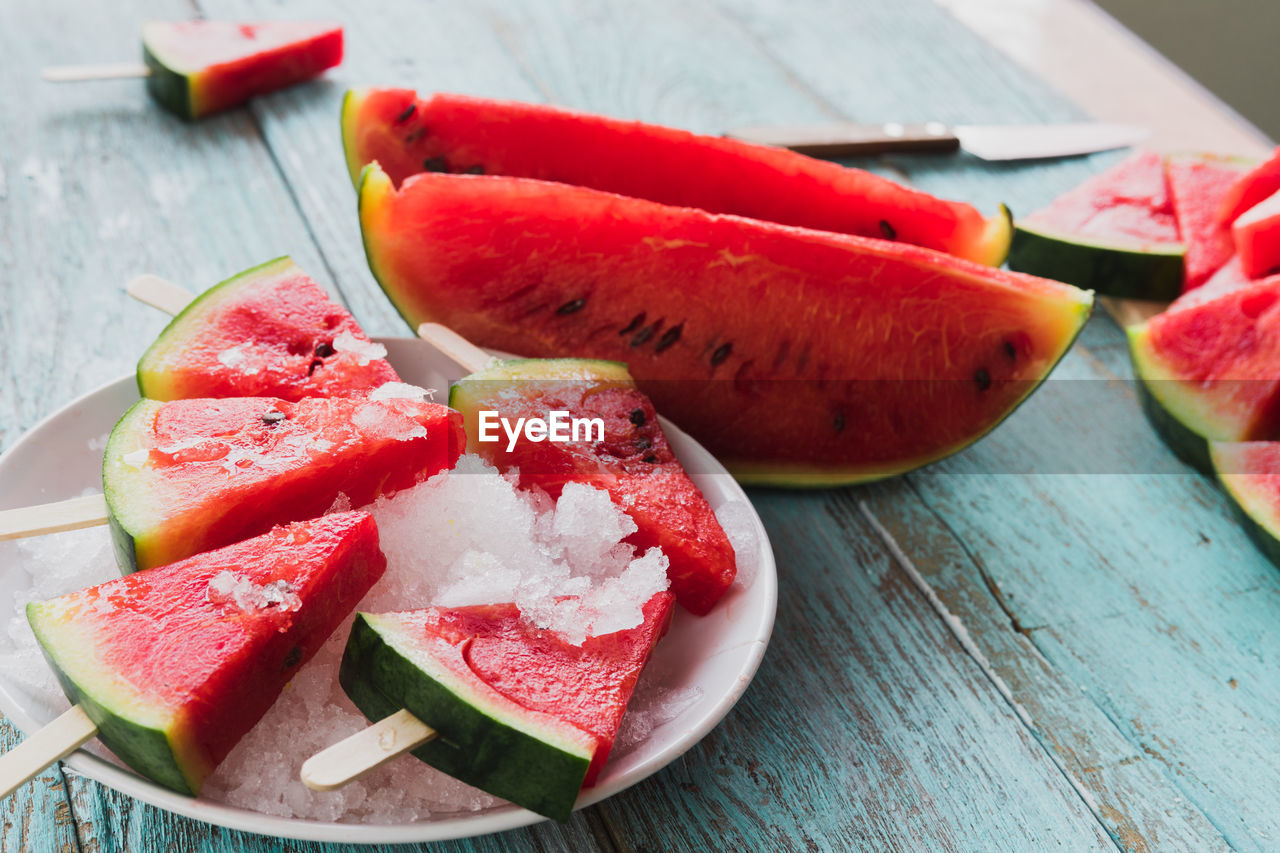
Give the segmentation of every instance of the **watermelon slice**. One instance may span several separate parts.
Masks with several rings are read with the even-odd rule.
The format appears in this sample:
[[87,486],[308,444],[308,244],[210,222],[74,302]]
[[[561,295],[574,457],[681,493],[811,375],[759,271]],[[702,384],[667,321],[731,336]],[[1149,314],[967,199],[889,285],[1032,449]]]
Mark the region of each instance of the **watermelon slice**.
[[1062,356],[1090,313],[1091,295],[1068,285],[1001,271],[922,248],[679,208],[563,184],[503,177],[419,174],[396,190],[376,163],[367,168],[359,192],[364,243],[373,274],[410,325],[440,321],[477,343],[529,356],[571,356],[626,361],[642,392],[747,482],[824,486],[869,480],[906,471],[960,450],[989,431],[1025,399]]
[[[627,541],[642,550],[658,546],[669,559],[668,577],[678,601],[693,613],[706,614],[725,593],[736,575],[735,554],[710,505],[672,454],[651,402],[636,387],[625,366],[614,362],[563,359],[508,361],[465,377],[451,388],[449,404],[464,416],[469,447],[504,471],[518,468],[521,487],[538,486],[557,500],[566,482],[579,482],[604,490],[639,528]],[[482,410],[514,424],[521,418],[548,418],[550,411],[562,412],[566,418],[599,418],[604,429],[591,435],[584,429],[580,440],[536,442],[521,438],[511,450],[501,429],[490,432],[496,441],[487,441],[480,435],[479,418]]]
[[1112,296],[1167,301],[1176,297],[1183,290],[1183,249],[1166,181],[1163,158],[1155,152],[1146,151],[1137,153],[1057,198],[1054,202],[1017,223],[1008,259],[1010,269],[1060,280]]
[[253,268],[210,288],[176,316],[141,358],[137,371],[139,390],[145,398],[164,401],[196,397],[271,396],[295,401],[305,396],[338,396],[364,393],[399,378],[384,357],[386,351],[369,340],[352,317],[286,256]]
[[1273,563],[1280,567],[1280,442],[1270,441],[1232,443],[1216,442],[1210,443],[1210,452],[1215,474],[1232,500],[1234,510],[1250,538]]
[[124,415],[108,438],[102,479],[120,566],[126,572],[160,565],[264,532],[275,524],[319,516],[343,495],[352,507],[364,505],[380,495],[406,488],[454,464],[466,443],[460,415],[443,406],[409,399],[306,398],[295,403],[268,397],[139,402]]
[[968,204],[946,201],[861,170],[847,168],[780,149],[546,106],[439,93],[423,99],[407,89],[371,89],[347,92],[342,115],[343,139],[352,180],[358,182],[362,167],[376,159],[397,187],[412,175],[423,171],[496,174],[568,183],[669,204],[817,229],[893,240],[942,250],[983,264],[1000,265],[1008,251],[1010,231],[1007,213],[988,219]]
[[31,627],[71,702],[78,703],[98,727],[101,740],[132,769],[173,790],[196,796],[205,778],[270,707],[287,682],[317,650],[386,569],[375,524],[367,513],[353,511],[277,528],[254,539],[27,607]]
[[1218,218],[1222,225],[1229,226],[1241,215],[1267,198],[1280,191],[1280,146],[1271,157],[1258,165],[1241,177],[1228,189],[1219,207]]
[[190,120],[239,105],[251,97],[288,86],[314,76],[342,62],[343,36],[341,27],[331,23],[280,21],[249,23],[195,20],[178,22],[151,22],[144,25],[142,35],[145,61],[151,72],[146,83],[153,98],[171,112]]
[[1127,330],[1131,352],[1145,411],[1160,435],[1181,459],[1203,471],[1211,471],[1206,440],[1239,441],[1280,437],[1280,288],[1280,275],[1225,292],[1211,300],[1191,301],[1194,291],[1175,307]]
[[1244,272],[1254,278],[1280,272],[1280,191],[1247,211],[1235,220],[1231,229],[1232,237]]
[[1229,227],[1220,221],[1219,212],[1225,197],[1247,167],[1244,160],[1206,154],[1168,157],[1166,165],[1170,191],[1181,237],[1186,246],[1184,290],[1191,290],[1203,284],[1230,259],[1234,251]]
[[440,735],[412,752],[423,761],[467,783],[546,816],[567,820],[581,787],[593,783],[607,759],[632,692],[655,644],[668,629],[673,597],[664,591],[646,602],[640,626],[587,639],[580,647],[569,644],[552,632],[529,626],[512,604],[430,609],[403,613],[357,614],[340,669],[340,684],[358,708],[374,721],[406,708]]

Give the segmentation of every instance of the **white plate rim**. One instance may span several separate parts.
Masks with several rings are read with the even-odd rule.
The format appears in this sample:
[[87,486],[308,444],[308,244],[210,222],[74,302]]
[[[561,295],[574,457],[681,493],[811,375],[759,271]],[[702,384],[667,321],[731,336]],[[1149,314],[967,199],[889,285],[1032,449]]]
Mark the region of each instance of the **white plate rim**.
[[[131,771],[79,749],[62,761],[71,770],[148,804],[182,816],[234,830],[293,840],[366,844],[388,844],[453,840],[509,830],[548,820],[544,816],[509,804],[471,813],[400,824],[344,823],[275,816],[182,795],[160,786]],[[697,473],[690,471],[695,480],[707,477],[723,478],[723,487],[750,507],[759,546],[757,570],[748,594],[761,599],[752,639],[718,650],[705,660],[746,649],[744,659],[731,687],[714,705],[646,760],[619,777],[606,780],[582,793],[575,804],[575,811],[594,804],[636,784],[660,770],[703,739],[727,715],[749,686],[763,659],[775,622],[777,597],[776,563],[767,533],[752,503],[740,486],[715,458],[691,437],[660,415],[659,420],[676,454],[700,455]],[[0,485],[9,460],[23,455],[53,421],[91,403],[96,396],[117,393],[124,384],[137,385],[132,372],[83,393],[34,424],[0,456]],[[0,672],[0,711],[27,735],[43,725],[7,690]],[[415,345],[430,346],[417,338],[375,337],[374,341],[397,346]]]

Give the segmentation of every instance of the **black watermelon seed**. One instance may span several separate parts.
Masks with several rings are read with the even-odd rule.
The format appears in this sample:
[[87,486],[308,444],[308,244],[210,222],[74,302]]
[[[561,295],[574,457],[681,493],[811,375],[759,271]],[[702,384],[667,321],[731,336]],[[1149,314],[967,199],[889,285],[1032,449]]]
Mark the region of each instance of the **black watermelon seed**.
[[973,375],[974,380],[980,391],[984,391],[991,387],[992,381],[989,371],[985,368],[978,368]]
[[416,111],[416,103],[411,103],[396,119],[396,123],[402,123],[412,117]]
[[301,661],[303,653],[300,646],[294,646],[287,654],[283,662],[283,669],[289,669],[294,667]]
[[643,426],[646,420],[645,415],[642,409],[637,408],[632,411],[629,418],[631,423],[636,427]]
[[619,333],[620,336],[626,335],[632,332],[642,324],[646,318],[646,312],[642,312],[633,317],[632,319]]
[[335,351],[330,342],[320,342],[315,348],[315,355],[320,358],[327,358],[335,354]]
[[835,414],[833,422],[835,430],[837,434],[843,432],[846,426],[846,419],[843,412],[839,412]]
[[883,219],[879,221],[879,227],[881,232],[885,239],[890,240],[896,240],[896,229],[886,220]]
[[481,175],[485,174],[485,168],[481,165],[474,165],[463,170],[463,174],[474,175]]
[[261,418],[264,424],[269,425],[273,425],[285,419],[286,418],[285,414],[277,410],[272,410],[264,413]]
[[642,457],[642,461],[652,464],[657,462],[657,458],[654,454],[650,453]]
[[732,342],[721,345],[714,351],[710,359],[710,363],[714,366],[718,366],[728,358],[732,351]]
[[637,449],[644,450],[651,447],[651,440],[646,436],[641,436],[636,441],[636,445]]
[[1011,360],[1016,360],[1017,356],[1016,346],[1010,341],[1005,341],[1003,344],[1003,349],[1006,356]]
[[410,145],[414,143],[424,135],[426,130],[425,127],[419,127],[410,131],[405,137],[404,142],[406,145]]
[[662,335],[655,347],[655,351],[660,353],[672,346],[680,339],[682,332],[682,323],[669,329]]
[[630,347],[635,348],[640,347],[645,343],[655,334],[658,324],[657,323],[644,327],[634,336],[630,342]]
[[448,169],[447,161],[442,157],[434,157],[423,160],[423,166],[424,170],[432,172],[446,172]]
[[572,314],[585,307],[586,298],[579,298],[570,301],[560,306],[555,313],[562,316]]

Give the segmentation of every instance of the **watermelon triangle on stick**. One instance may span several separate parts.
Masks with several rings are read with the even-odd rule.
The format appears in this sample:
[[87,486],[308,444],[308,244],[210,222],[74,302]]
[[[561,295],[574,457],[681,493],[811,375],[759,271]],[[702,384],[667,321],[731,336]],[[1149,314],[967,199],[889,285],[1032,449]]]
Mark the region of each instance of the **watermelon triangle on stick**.
[[27,619],[74,708],[23,746],[0,759],[0,787],[6,792],[95,734],[130,768],[175,791],[197,795],[205,778],[270,707],[285,684],[316,651],[386,569],[373,517],[363,512],[347,512],[273,529],[262,536],[27,607]]

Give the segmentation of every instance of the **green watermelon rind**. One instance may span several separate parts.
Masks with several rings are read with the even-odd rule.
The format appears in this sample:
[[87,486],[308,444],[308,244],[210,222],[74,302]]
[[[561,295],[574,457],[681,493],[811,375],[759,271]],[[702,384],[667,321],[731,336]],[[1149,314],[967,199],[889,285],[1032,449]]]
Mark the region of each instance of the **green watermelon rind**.
[[1229,498],[1233,514],[1255,546],[1276,566],[1280,568],[1280,515],[1273,500],[1269,500],[1264,496],[1253,496],[1248,488],[1250,478],[1248,474],[1224,472],[1223,468],[1235,468],[1225,460],[1238,444],[1233,442],[1209,442],[1207,454],[1211,462],[1212,472]]
[[144,399],[136,403],[122,416],[109,435],[103,459],[103,489],[108,511],[108,523],[118,565],[124,575],[139,570],[139,547],[145,553],[147,545],[144,522],[140,516],[146,516],[146,509],[139,504],[149,492],[145,485],[146,474],[139,468],[133,468],[123,461],[122,456],[140,449],[150,447],[149,437],[156,414],[163,404],[156,401]]
[[[594,753],[594,740],[581,730],[550,715],[521,708],[476,678],[474,684],[458,677],[396,623],[396,614],[381,615],[357,612],[340,667],[339,683],[357,708],[371,720],[379,720],[405,708],[437,732],[439,736],[412,751],[415,756],[448,775],[535,812],[563,821],[569,818]],[[463,658],[460,647],[449,646],[459,657]]]
[[226,302],[235,298],[240,287],[293,270],[301,271],[287,254],[246,270],[211,287],[196,297],[168,323],[139,360],[136,371],[136,379],[141,397],[162,400],[172,399],[173,395],[160,391],[156,384],[158,380],[147,381],[151,366],[173,351],[182,351],[204,331],[201,327],[210,311],[215,311]]
[[359,118],[360,108],[364,101],[367,90],[347,89],[342,102],[340,122],[344,156],[353,185],[358,189],[363,179],[365,163],[358,162],[359,157],[354,144],[355,129]]
[[144,25],[142,32],[143,59],[150,72],[147,77],[146,85],[151,96],[163,107],[181,118],[190,121],[196,118],[192,101],[191,83],[189,77],[173,69],[159,54],[158,50],[148,37],[149,26]]
[[1185,247],[1180,243],[1159,243],[1140,246],[1126,245],[1122,242],[1082,237],[1024,222],[1016,223],[1007,261],[1011,270],[1061,281],[1108,296],[1166,302],[1178,297],[1183,289]]
[[[463,414],[467,424],[471,423],[470,415],[479,403],[476,395],[470,393],[477,383],[499,383],[524,380],[603,381],[635,386],[624,362],[601,359],[545,359],[521,358],[503,360],[482,370],[474,372],[453,383],[450,388],[448,405]],[[574,374],[568,376],[556,375],[560,369],[574,370]],[[468,443],[479,440],[474,436],[468,435]]]
[[30,602],[26,608],[27,618],[44,655],[69,700],[81,707],[98,728],[98,737],[111,751],[132,768],[158,783],[177,792],[196,796],[200,787],[183,770],[172,743],[159,720],[143,720],[129,706],[129,700],[120,684],[113,682],[108,671],[93,665],[76,665],[74,660],[85,657],[74,653],[92,647],[91,638],[82,635],[71,625],[58,618],[58,601]]

